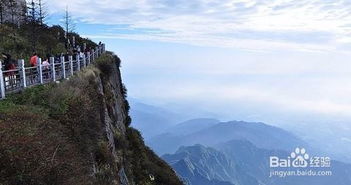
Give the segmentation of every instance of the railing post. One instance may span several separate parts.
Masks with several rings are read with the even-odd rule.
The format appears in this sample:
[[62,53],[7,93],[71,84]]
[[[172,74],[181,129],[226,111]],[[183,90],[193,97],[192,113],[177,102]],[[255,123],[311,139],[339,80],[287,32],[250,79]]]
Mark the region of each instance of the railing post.
[[55,83],[56,79],[56,74],[55,65],[55,61],[54,57],[50,57],[50,61],[52,73],[52,79]]
[[23,88],[26,88],[27,86],[26,78],[25,67],[25,63],[24,59],[21,59],[20,61],[21,69],[21,73],[20,71],[21,77],[23,80]]
[[92,58],[91,62],[94,63],[95,57],[95,53],[93,48],[92,51],[92,56],[91,54]]
[[3,75],[2,67],[2,63],[0,60],[0,85],[1,99],[4,99],[6,95],[5,94],[5,83]]
[[81,69],[80,56],[78,53],[76,56],[77,68],[77,70],[80,71]]
[[69,56],[69,60],[71,71],[71,75],[72,77],[74,73],[73,64],[73,57],[71,56]]
[[99,56],[99,47],[96,47],[96,51],[97,49],[96,54],[96,58],[100,57]]
[[90,52],[87,52],[87,64],[88,66],[91,62],[91,56]]
[[62,73],[63,75],[62,76],[64,80],[66,77],[65,64],[65,58],[63,55],[61,58]]
[[42,60],[40,57],[38,60],[39,66],[38,64],[39,70],[39,74],[40,84],[43,84],[43,77],[42,64]]
[[84,68],[87,67],[86,59],[86,55],[83,53],[82,57],[83,55],[82,59],[83,57],[83,62]]

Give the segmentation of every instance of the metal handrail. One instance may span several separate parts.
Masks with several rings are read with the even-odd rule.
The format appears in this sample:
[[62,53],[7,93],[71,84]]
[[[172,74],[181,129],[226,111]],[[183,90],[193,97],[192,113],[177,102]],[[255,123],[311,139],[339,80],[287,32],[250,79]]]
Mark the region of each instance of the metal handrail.
[[24,69],[35,69],[39,67],[35,66],[33,67],[27,67]]

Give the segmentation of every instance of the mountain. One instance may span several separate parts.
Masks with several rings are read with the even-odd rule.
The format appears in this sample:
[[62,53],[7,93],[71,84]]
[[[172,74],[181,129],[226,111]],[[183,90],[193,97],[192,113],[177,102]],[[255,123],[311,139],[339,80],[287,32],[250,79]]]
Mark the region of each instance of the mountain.
[[277,156],[283,159],[291,155],[288,151],[261,149],[257,147],[248,141],[240,140],[232,140],[218,145],[214,148],[205,147],[201,145],[197,145],[185,147],[180,147],[175,154],[166,154],[161,157],[168,162],[182,179],[192,185],[218,185],[222,183],[229,183],[235,185],[308,185],[347,185],[351,184],[351,165],[333,160],[331,162],[331,167],[319,168],[308,167],[306,168],[277,168],[273,170],[286,171],[294,171],[298,170],[303,171],[329,171],[333,174],[329,176],[288,176],[284,177],[274,176],[270,177],[273,168],[270,168],[269,160],[270,156]]
[[259,183],[253,178],[238,170],[235,164],[222,153],[217,151],[214,149],[200,145],[196,145],[192,146],[186,147],[181,147],[174,155],[167,154],[161,157],[168,162],[185,181],[192,185],[237,185],[241,184],[250,185],[255,185]]
[[158,135],[146,140],[146,143],[153,148],[155,152],[156,152],[160,155],[173,152],[180,146],[181,146],[181,138],[188,135],[206,128],[208,128],[219,123],[219,121],[215,119],[201,118],[197,119],[194,119],[183,122],[176,125],[167,129],[163,134]]
[[254,123],[239,121],[232,121],[230,122],[225,122],[216,124],[213,126],[196,131],[192,133],[188,131],[191,134],[183,135],[172,133],[166,133],[159,135],[147,140],[147,144],[153,148],[158,154],[173,153],[181,146],[188,146],[196,144],[201,144],[207,146],[215,146],[216,144],[225,142],[236,139],[237,140],[246,140],[261,148],[272,149],[290,150],[298,146],[308,147],[306,143],[287,131],[285,130],[262,123]]
[[141,103],[134,99],[130,99],[131,103],[130,102],[131,106],[130,114],[131,116],[133,121],[132,126],[140,130],[144,138],[149,138],[163,132],[168,128],[173,126],[181,121],[183,116],[179,115],[181,114],[174,113],[163,108],[142,103]]
[[216,119],[206,118],[197,118],[199,119],[194,119],[183,122],[176,125],[168,129],[164,132],[176,135],[187,135],[215,125],[219,123],[220,121]]
[[190,140],[202,141],[208,145],[215,145],[215,144],[235,139],[238,140],[247,140],[260,148],[289,150],[293,148],[302,144],[304,146],[308,145],[305,142],[299,139],[291,133],[282,129],[262,123],[249,122],[237,121],[230,121],[232,122],[220,123],[212,127],[208,128],[187,136],[187,139]]
[[272,184],[271,180],[269,177],[270,170],[269,165],[269,157],[273,155],[281,157],[288,156],[286,152],[278,150],[270,150],[262,149],[258,148],[248,141],[242,140],[232,140],[227,142],[222,143],[215,146],[216,149],[222,152],[230,159],[236,162],[240,167],[244,171],[248,174],[253,176],[257,179],[264,184]]
[[[287,125],[283,125],[285,130],[286,129],[290,130],[301,138],[309,142],[311,146],[318,149],[322,152],[342,162],[351,163],[351,124],[347,122],[338,122],[328,121],[324,122],[320,121],[321,122],[305,123],[293,124]],[[318,124],[318,127],[314,126]]]
[[[338,185],[346,185],[351,184],[351,165],[344,163],[332,160],[330,168],[315,168],[309,167],[302,169],[301,168],[298,170],[316,170],[331,171],[333,175],[329,176],[289,176],[284,178],[275,176],[270,178],[270,173],[271,169],[269,165],[269,160],[270,156],[277,156],[281,158],[286,158],[290,156],[290,152],[278,150],[272,150],[262,149],[257,147],[251,143],[247,141],[237,140],[233,140],[217,145],[216,148],[217,150],[225,154],[226,156],[237,164],[241,170],[245,171],[249,175],[255,177],[261,184],[270,185],[282,185],[280,184],[289,185],[331,185],[329,184]],[[279,168],[279,170],[296,170],[296,168]]]

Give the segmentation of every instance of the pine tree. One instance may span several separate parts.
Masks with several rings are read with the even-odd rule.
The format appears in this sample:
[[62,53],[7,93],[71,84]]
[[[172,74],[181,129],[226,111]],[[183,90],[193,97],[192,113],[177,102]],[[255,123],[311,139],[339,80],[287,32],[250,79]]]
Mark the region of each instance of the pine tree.
[[36,2],[33,0],[30,1],[27,6],[28,10],[27,17],[27,24],[30,26],[31,34],[29,35],[30,37],[29,41],[30,40],[32,44],[32,50],[35,52],[38,39],[37,32],[38,29],[37,10]]
[[46,20],[47,14],[45,8],[45,2],[42,0],[38,0],[38,21],[42,26],[45,22],[45,18]]
[[19,11],[20,13],[21,20],[22,24],[24,24],[28,23],[28,8],[26,3],[21,5],[19,6],[21,6]]
[[30,0],[32,1],[28,4],[28,18],[30,22],[36,22],[36,13],[37,15],[36,10],[36,6],[34,0]]
[[4,17],[5,11],[4,13],[5,5],[6,1],[4,0],[0,0],[0,23],[3,24],[4,22]]
[[9,21],[13,24],[16,24],[17,23],[16,20],[18,16],[17,9],[18,9],[18,5],[16,1],[14,0],[9,0],[8,3],[8,8],[10,11],[10,15],[11,21]]
[[66,9],[64,17],[64,24],[65,32],[66,44],[66,48],[67,50],[70,46],[70,37],[69,39],[70,33],[74,32],[75,26],[75,24],[69,11],[68,12],[68,7],[66,7]]

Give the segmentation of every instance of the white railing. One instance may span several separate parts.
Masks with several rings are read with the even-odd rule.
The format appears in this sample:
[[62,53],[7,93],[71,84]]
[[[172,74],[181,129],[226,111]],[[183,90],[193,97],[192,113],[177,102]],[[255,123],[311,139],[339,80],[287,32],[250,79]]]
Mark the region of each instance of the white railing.
[[77,54],[74,61],[73,56],[69,56],[67,62],[63,56],[57,60],[52,56],[49,60],[50,65],[44,66],[42,62],[40,57],[38,61],[38,66],[32,67],[25,67],[24,60],[22,59],[19,60],[16,69],[3,71],[1,60],[0,63],[0,99],[4,99],[7,94],[18,92],[28,87],[54,82],[59,80],[66,79],[71,76],[73,76],[75,72],[77,72],[86,67],[90,64],[95,62],[95,59],[105,52],[105,45],[103,44],[97,47],[89,52],[84,53],[81,55]]

